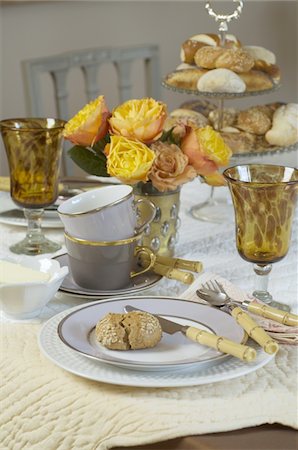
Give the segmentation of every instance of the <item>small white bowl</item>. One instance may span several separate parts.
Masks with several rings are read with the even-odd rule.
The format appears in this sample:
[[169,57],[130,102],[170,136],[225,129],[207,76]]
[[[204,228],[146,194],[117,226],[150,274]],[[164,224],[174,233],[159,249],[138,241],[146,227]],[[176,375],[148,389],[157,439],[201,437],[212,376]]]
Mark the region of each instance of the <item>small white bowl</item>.
[[16,260],[5,258],[8,262],[14,262],[38,271],[51,274],[51,278],[46,282],[36,282],[4,284],[0,284],[0,307],[8,318],[15,319],[29,319],[38,316],[44,307],[54,296],[68,272],[68,267],[61,267],[58,261],[42,257],[37,257],[21,256]]

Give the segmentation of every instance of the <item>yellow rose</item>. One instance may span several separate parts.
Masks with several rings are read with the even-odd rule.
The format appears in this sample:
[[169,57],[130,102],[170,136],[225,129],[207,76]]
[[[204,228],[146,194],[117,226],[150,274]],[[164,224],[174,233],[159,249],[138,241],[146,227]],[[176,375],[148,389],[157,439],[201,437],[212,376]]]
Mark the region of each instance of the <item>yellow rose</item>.
[[152,165],[155,155],[153,151],[144,144],[140,142],[131,140],[124,137],[123,136],[111,136],[111,142],[105,146],[104,152],[107,157],[107,170],[108,174],[117,178],[124,183],[130,184],[134,184],[140,181],[144,182],[148,180],[148,173]]
[[184,154],[178,146],[174,144],[168,144],[160,142],[152,144],[151,148],[155,151],[156,156],[150,171],[149,177],[151,180],[154,187],[160,191],[163,192],[176,189],[179,186],[195,178],[197,175],[196,171],[189,163],[188,157]]
[[120,135],[130,139],[137,140],[142,142],[148,144],[156,140],[161,136],[165,119],[167,115],[166,105],[151,98],[143,98],[145,99],[129,100],[117,107],[112,111],[112,115],[109,120],[111,132],[116,135]]
[[96,142],[104,137],[108,130],[108,120],[110,113],[105,103],[104,96],[99,96],[98,98],[90,102],[66,123],[63,134],[66,139],[77,145],[86,146],[93,146]]

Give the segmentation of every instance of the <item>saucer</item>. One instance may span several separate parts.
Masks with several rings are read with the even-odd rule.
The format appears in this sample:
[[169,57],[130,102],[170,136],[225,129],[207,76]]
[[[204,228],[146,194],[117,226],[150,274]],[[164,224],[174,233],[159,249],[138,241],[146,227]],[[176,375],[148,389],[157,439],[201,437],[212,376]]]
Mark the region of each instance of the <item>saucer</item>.
[[[94,299],[111,296],[128,294],[141,291],[149,288],[153,286],[161,280],[162,276],[149,271],[145,273],[141,274],[137,276],[131,281],[129,285],[121,289],[113,290],[94,290],[86,289],[82,287],[77,285],[73,279],[70,270],[69,273],[65,278],[62,283],[59,290],[65,294],[69,294],[73,296],[86,298],[90,299]],[[68,266],[68,257],[66,253],[53,258],[59,262],[61,267]]]

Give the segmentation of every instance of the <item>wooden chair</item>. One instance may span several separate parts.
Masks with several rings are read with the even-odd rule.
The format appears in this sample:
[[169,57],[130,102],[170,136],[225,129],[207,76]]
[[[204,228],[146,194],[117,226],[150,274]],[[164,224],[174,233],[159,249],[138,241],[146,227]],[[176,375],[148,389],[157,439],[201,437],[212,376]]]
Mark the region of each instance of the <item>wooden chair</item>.
[[[55,100],[56,116],[67,121],[70,117],[68,103],[69,103],[68,80],[70,71],[75,68],[79,68],[83,73],[84,86],[87,102],[101,94],[100,83],[100,67],[107,63],[112,63],[116,70],[119,95],[119,103],[132,98],[133,81],[131,75],[132,66],[136,60],[142,60],[144,64],[145,84],[145,91],[144,96],[151,96],[156,99],[160,99],[160,80],[159,57],[159,49],[157,45],[145,45],[122,48],[116,48],[104,47],[65,52],[57,55],[26,60],[22,62],[22,67],[25,91],[27,116],[40,117],[45,115],[45,109],[42,100],[41,74],[49,73],[53,82]],[[75,167],[71,160],[64,153],[63,164],[63,171],[65,175],[72,175]]]

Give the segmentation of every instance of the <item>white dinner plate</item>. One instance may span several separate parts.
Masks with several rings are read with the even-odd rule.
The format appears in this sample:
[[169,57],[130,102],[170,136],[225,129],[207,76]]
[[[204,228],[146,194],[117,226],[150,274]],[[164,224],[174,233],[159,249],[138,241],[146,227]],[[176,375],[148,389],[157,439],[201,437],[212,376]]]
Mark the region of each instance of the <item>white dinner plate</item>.
[[[17,207],[13,202],[8,192],[0,192],[0,223],[17,226],[26,227],[28,226],[28,220],[24,217],[22,209]],[[42,228],[63,228],[63,225],[58,215],[57,211],[45,211],[42,217]]]
[[[39,337],[39,345],[43,354],[56,365],[65,370],[81,377],[101,382],[118,385],[141,387],[150,387],[154,388],[161,387],[178,387],[209,384],[242,376],[261,368],[273,359],[275,355],[269,355],[253,342],[248,343],[257,350],[257,355],[256,360],[250,363],[245,363],[238,359],[231,357],[224,358],[216,364],[207,365],[199,370],[197,365],[186,366],[185,370],[176,370],[172,369],[160,371],[155,371],[126,369],[115,365],[106,364],[92,358],[88,358],[64,344],[58,336],[57,329],[59,324],[69,313],[83,309],[79,306],[60,313],[53,317],[43,325]],[[174,299],[150,297],[150,301],[152,305],[159,304],[163,300],[163,304]],[[126,303],[132,303],[139,298],[128,297],[122,300]],[[85,305],[87,307],[96,304],[90,303]],[[161,310],[157,306],[154,310]],[[148,310],[148,300],[146,304]]]
[[[149,271],[139,275],[133,278],[128,286],[124,288],[116,290],[92,290],[86,289],[77,285],[73,279],[70,270],[68,274],[63,281],[61,285],[59,290],[64,294],[68,294],[72,296],[78,297],[82,297],[85,299],[94,299],[110,297],[110,296],[125,295],[133,293],[142,291],[151,287],[158,283],[162,278],[162,276]],[[64,266],[68,266],[68,258],[67,254],[63,254],[53,258],[59,262],[61,267]]]
[[225,337],[238,343],[246,341],[246,334],[231,316],[219,310],[195,302],[168,297],[136,296],[132,297],[117,297],[85,306],[78,310],[72,311],[58,324],[58,335],[64,344],[81,354],[105,363],[128,369],[143,370],[164,370],[184,368],[195,364],[198,369],[207,365],[218,363],[229,356],[211,348],[203,346],[188,339],[181,332],[170,335],[163,332],[162,339],[155,347],[139,350],[131,350],[123,351],[109,350],[97,342],[95,335],[95,327],[98,321],[109,313],[123,313],[126,305],[130,303],[137,308],[160,315],[183,325],[198,327],[206,331]]

